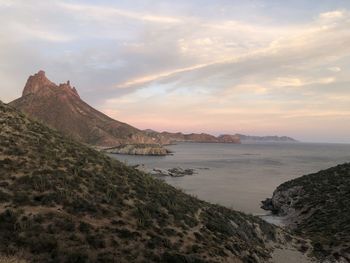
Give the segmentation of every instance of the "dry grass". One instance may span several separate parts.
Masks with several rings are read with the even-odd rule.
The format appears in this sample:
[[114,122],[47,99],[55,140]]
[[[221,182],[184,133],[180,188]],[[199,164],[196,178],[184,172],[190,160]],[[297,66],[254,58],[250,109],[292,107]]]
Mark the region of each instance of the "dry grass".
[[15,256],[0,256],[0,263],[27,263],[27,261],[19,258]]

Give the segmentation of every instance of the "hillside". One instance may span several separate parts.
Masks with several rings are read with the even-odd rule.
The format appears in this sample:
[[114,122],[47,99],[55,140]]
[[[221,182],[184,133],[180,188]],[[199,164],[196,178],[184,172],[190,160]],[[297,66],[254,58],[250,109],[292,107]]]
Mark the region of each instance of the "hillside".
[[70,85],[69,81],[66,83],[57,85],[49,80],[46,76],[44,70],[37,73],[29,77],[25,86],[21,97],[10,103],[10,105],[22,111],[31,117],[41,121],[47,125],[54,128],[75,139],[91,145],[113,147],[121,144],[158,143],[152,138],[140,130],[125,123],[114,120],[93,108],[83,101],[78,94],[76,89]]
[[[327,258],[333,260],[339,260],[338,262],[350,262],[350,163],[346,163],[329,169],[295,179],[282,184],[274,191],[272,199],[268,199],[263,202],[263,207],[275,213],[286,217],[286,221],[296,234],[306,237],[311,239],[314,247],[314,253],[321,259]],[[344,261],[339,261],[342,257]]]
[[258,218],[204,202],[185,194],[161,181],[127,166],[73,140],[63,137],[60,133],[29,119],[14,109],[0,102],[0,254],[7,255],[17,254],[28,261],[39,262],[117,262],[158,262],[265,262],[269,259],[273,244],[283,236],[276,228]]

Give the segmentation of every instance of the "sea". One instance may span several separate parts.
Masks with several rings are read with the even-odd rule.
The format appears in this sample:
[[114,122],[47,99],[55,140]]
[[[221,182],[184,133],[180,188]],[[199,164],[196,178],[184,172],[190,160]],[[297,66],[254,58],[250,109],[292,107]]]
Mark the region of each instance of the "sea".
[[180,143],[166,147],[174,153],[167,156],[136,156],[111,154],[111,156],[129,165],[142,165],[149,170],[156,168],[167,169],[178,167],[195,169],[195,174],[182,177],[161,177],[169,184],[203,200],[221,205],[250,214],[263,216],[268,213],[261,209],[261,201],[271,196],[278,185],[289,180],[343,163],[350,162],[350,144],[291,143],[230,144],[218,143]]

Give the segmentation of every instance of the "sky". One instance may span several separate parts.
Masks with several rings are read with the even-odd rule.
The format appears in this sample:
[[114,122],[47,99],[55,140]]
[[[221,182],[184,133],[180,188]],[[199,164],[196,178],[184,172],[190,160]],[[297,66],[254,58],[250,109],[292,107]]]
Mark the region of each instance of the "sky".
[[79,1],[0,0],[0,99],[7,103],[19,97],[28,77],[41,69],[45,71],[48,78],[57,83],[71,81],[86,102],[115,119],[126,122],[141,129],[151,128],[160,131],[205,132],[217,135],[225,133],[240,133],[254,135],[287,135],[302,141],[315,142],[350,142],[350,1],[346,0],[215,0],[197,0],[157,1],[153,0]]

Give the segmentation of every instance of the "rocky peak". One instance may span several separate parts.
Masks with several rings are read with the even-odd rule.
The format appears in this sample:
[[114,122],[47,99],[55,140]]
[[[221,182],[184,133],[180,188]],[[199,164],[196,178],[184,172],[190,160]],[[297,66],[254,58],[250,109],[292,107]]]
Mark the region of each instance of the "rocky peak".
[[79,97],[79,96],[75,87],[71,87],[69,79],[66,83],[65,83],[57,85],[49,80],[45,75],[45,71],[41,70],[35,74],[29,77],[23,91],[22,96],[25,96],[29,94],[34,94],[47,90],[47,91],[51,91],[56,88],[58,88],[67,92],[72,93]]
[[75,87],[71,87],[69,79],[66,83],[63,83],[59,84],[58,88],[62,89],[70,93],[75,93],[73,94],[79,97],[79,95]]
[[29,77],[23,91],[22,96],[27,96],[25,95],[36,93],[40,90],[44,89],[45,88],[49,88],[55,86],[55,84],[49,80],[46,76],[44,71],[42,70],[39,71],[39,72]]

